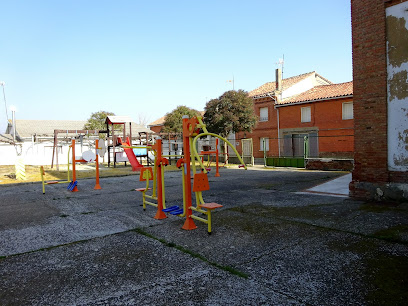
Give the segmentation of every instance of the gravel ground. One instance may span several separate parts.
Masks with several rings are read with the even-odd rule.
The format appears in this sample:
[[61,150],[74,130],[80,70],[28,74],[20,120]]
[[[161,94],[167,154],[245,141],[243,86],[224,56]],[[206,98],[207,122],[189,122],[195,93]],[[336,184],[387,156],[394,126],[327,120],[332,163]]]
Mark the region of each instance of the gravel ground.
[[[65,185],[46,185],[46,194],[42,195],[41,184],[2,185],[0,209],[0,305],[162,305],[174,304],[187,305],[335,305],[378,304],[403,305],[408,297],[408,203],[367,203],[346,198],[296,193],[345,174],[338,172],[311,171],[254,167],[246,171],[239,169],[221,169],[221,178],[215,178],[213,173],[209,174],[210,190],[203,193],[206,202],[216,202],[224,206],[213,213],[213,234],[208,236],[206,225],[196,220],[197,229],[190,231],[181,230],[184,219],[171,215],[165,220],[153,220],[156,208],[149,206],[145,212],[141,206],[141,194],[133,190],[143,186],[136,175],[101,179],[102,190],[93,190],[94,180],[86,179],[79,181],[79,193],[68,192]],[[182,204],[181,172],[165,172],[167,206]]]

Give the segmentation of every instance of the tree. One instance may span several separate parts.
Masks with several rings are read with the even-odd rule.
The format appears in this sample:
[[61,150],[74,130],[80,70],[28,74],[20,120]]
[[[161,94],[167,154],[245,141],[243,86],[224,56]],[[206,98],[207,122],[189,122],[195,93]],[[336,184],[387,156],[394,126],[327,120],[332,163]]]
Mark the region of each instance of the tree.
[[84,129],[89,130],[106,130],[106,126],[105,122],[107,116],[114,116],[115,114],[111,112],[101,111],[90,114],[92,115],[88,118],[87,122],[84,126]]
[[210,100],[205,107],[205,112],[203,121],[207,125],[207,129],[212,132],[220,135],[226,137],[232,132],[237,133],[235,132],[246,131],[251,132],[257,121],[257,117],[254,112],[253,102],[246,91],[242,90],[235,91],[235,89],[224,93],[219,98]]
[[190,118],[194,116],[200,115],[200,112],[194,109],[192,109],[186,106],[179,106],[171,112],[166,114],[164,124],[164,128],[163,126],[162,132],[169,133],[182,133],[183,129],[182,124],[182,117],[187,114]]

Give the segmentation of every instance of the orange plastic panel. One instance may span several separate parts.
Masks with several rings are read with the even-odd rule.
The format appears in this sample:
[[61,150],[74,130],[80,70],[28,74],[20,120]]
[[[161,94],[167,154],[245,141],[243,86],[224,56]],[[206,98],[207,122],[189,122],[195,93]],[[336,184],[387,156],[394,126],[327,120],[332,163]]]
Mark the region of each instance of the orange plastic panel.
[[184,163],[184,159],[179,159],[176,164],[177,168],[181,168],[183,163]]
[[208,179],[208,177],[206,173],[197,173],[194,175],[193,186],[193,192],[197,192],[209,190],[210,189]]
[[139,180],[141,181],[152,180],[153,178],[153,172],[151,167],[142,167],[140,171],[140,176]]
[[196,117],[194,117],[192,118],[187,120],[187,124],[183,126],[183,135],[186,136],[190,136],[188,137],[194,136],[198,134],[200,129],[197,129],[196,126],[199,123]]

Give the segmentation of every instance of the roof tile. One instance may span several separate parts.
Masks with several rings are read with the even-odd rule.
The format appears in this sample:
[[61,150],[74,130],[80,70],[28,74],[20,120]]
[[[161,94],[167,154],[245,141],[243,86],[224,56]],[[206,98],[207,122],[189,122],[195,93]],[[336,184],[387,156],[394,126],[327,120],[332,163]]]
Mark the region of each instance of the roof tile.
[[343,97],[353,95],[353,82],[351,81],[349,82],[336,84],[324,85],[315,86],[315,87],[298,95],[294,96],[288,98],[283,100],[280,104],[290,104],[295,103],[312,101],[328,99],[332,98]]
[[[263,95],[274,92],[276,89],[276,82],[268,82],[257,88],[249,92],[249,96],[252,97]],[[315,71],[295,76],[287,78],[282,80],[282,89],[284,90],[292,86],[302,80],[315,73]]]

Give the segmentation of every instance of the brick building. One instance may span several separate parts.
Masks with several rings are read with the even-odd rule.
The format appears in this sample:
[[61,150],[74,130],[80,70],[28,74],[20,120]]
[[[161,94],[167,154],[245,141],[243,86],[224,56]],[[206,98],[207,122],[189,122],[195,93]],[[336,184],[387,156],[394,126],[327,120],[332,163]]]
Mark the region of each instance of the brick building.
[[306,148],[308,157],[326,157],[353,158],[353,86],[352,82],[333,84],[315,72],[312,72],[281,80],[281,74],[278,69],[276,82],[267,83],[249,93],[252,98],[253,96],[255,112],[259,117],[259,121],[252,133],[237,133],[237,139],[246,138],[253,138],[254,155],[257,159],[263,157],[263,145],[265,144],[267,156],[282,157],[291,157],[304,156],[305,140],[309,142]]
[[374,199],[395,199],[399,200],[408,198],[408,63],[408,2],[401,0],[351,0],[352,14],[353,62],[355,134],[355,166],[350,187],[351,194],[356,197]]
[[283,140],[283,148],[281,153],[284,156],[303,156],[303,136],[309,137],[309,143],[307,157],[332,158],[353,158],[354,144],[353,95],[353,82],[346,83],[325,85],[320,85],[298,95],[283,101],[275,106],[279,114],[280,129],[279,130],[279,138]]

